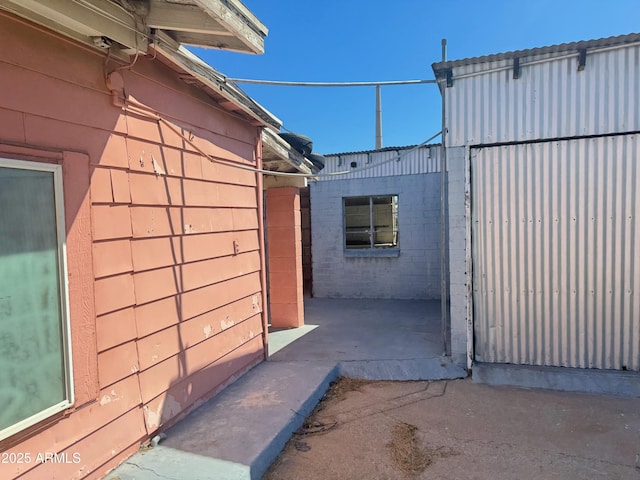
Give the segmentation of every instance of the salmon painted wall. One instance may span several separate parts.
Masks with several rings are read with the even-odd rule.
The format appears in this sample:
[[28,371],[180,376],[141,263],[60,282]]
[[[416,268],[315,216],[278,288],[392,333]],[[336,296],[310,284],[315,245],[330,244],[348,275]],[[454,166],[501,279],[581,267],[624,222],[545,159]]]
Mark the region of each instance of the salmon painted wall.
[[[80,463],[2,464],[0,479],[58,479],[99,478],[137,450],[141,442],[175,420],[264,358],[262,283],[257,180],[254,173],[210,162],[195,152],[181,137],[146,115],[115,108],[104,80],[105,56],[3,13],[0,16],[0,157],[62,163],[63,171],[69,271],[70,307],[76,400],[74,408],[0,443],[1,452],[63,452],[79,455]],[[127,96],[164,114],[203,150],[219,158],[255,166],[260,149],[258,128],[222,109],[202,91],[179,80],[178,74],[154,59],[140,57],[132,70],[121,70]],[[107,68],[120,66],[110,61]]]
[[277,328],[296,328],[304,325],[304,311],[303,290],[300,200],[299,187],[281,187],[266,189],[267,245],[269,264],[269,305],[271,326]]

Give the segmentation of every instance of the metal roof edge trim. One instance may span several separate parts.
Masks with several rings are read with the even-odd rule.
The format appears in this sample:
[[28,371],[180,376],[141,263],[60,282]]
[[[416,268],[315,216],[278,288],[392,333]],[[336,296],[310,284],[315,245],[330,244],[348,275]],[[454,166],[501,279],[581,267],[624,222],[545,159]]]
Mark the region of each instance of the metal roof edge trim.
[[[331,157],[351,155],[360,154],[375,153],[393,151],[399,151],[408,150],[416,147],[420,144],[412,144],[414,145],[385,147],[378,149],[345,152],[322,154],[326,157]],[[441,143],[434,144],[430,144],[424,145],[421,148],[441,147]]]
[[269,126],[279,129],[282,123],[278,118],[246,94],[242,89],[232,82],[227,81],[225,76],[206,63],[199,57],[188,50],[183,46],[179,46],[176,50],[168,41],[155,41],[153,45],[157,52],[193,77],[238,106],[241,110],[256,120],[263,126]]
[[619,46],[622,47],[629,44],[640,42],[640,33],[631,33],[628,34],[597,39],[579,41],[548,46],[506,52],[443,62],[434,62],[431,67],[436,74],[450,68],[491,62],[523,57],[531,57],[548,54],[561,54],[582,49],[591,49],[613,47]]

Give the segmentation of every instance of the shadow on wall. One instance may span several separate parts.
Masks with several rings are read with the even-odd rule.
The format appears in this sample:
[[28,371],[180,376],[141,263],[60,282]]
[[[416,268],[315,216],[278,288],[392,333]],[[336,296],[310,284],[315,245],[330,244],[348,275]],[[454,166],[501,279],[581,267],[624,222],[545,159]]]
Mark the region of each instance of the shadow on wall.
[[[62,165],[67,252],[70,329],[75,401],[72,407],[0,442],[0,450],[7,454],[47,452],[78,454],[79,463],[13,464],[3,471],[3,478],[41,478],[45,469],[49,478],[81,478],[103,474],[137,451],[141,443],[172,423],[264,358],[260,251],[255,174],[204,160],[184,139],[147,116],[117,109],[103,81],[104,54],[73,47],[58,38],[0,16],[2,78],[12,86],[0,90],[0,157]],[[176,74],[152,59],[140,58],[133,71],[122,71],[127,89],[139,101],[170,114],[174,125],[208,153],[227,160],[255,163],[259,129],[217,108],[203,92],[179,80]],[[1,339],[15,355],[33,345],[48,348],[31,330],[7,331],[0,326]],[[38,367],[22,361],[11,369],[14,378],[27,378]],[[10,385],[0,381],[0,398]]]
[[[224,213],[236,207],[253,209],[253,216],[257,217],[255,175],[250,172],[238,172],[228,167],[217,165],[189,151],[190,145],[172,132],[165,132],[158,123],[158,135],[163,145],[180,145],[180,167],[178,171],[164,148],[152,160],[154,190],[149,198],[149,184],[141,185],[143,192],[139,204],[155,201],[167,206],[139,220],[145,225],[139,225],[143,238],[147,232],[166,257],[158,262],[158,256],[141,255],[140,266],[136,265],[137,246],[133,248],[133,266],[137,309],[155,309],[160,302],[164,306],[164,322],[175,323],[169,326],[147,317],[147,312],[136,316],[140,390],[148,436],[173,423],[192,407],[202,403],[264,358],[259,240],[257,230],[230,231],[242,227],[242,221],[231,212],[231,221],[225,224]],[[231,193],[252,195],[253,201],[221,198],[230,188],[210,181],[215,179],[245,183]],[[222,204],[225,211],[211,206],[201,220],[185,207]],[[195,175],[189,172],[188,162],[196,160],[202,170],[202,181],[184,177]],[[207,136],[201,129],[196,137],[192,128],[179,127],[184,135],[205,143]],[[131,181],[134,202],[137,187]],[[166,229],[155,231],[155,225],[164,225]],[[211,223],[215,217],[219,224]],[[204,235],[192,235],[204,231]]]

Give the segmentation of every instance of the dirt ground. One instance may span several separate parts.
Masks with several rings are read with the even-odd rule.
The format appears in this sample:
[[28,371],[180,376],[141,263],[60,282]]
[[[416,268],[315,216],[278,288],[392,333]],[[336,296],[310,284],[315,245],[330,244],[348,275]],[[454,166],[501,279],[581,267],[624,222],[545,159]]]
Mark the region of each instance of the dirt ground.
[[332,385],[325,397],[268,471],[262,480],[400,479],[619,479],[640,480],[640,399],[478,385],[467,380],[428,382],[375,382],[341,379]]

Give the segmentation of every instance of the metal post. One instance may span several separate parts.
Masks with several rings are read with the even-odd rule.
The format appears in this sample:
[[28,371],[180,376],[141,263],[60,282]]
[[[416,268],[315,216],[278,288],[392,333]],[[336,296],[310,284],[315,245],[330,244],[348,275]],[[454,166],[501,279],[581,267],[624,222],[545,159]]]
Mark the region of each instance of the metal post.
[[381,98],[381,89],[380,85],[376,85],[376,132],[375,149],[381,149],[383,144],[382,141],[382,121]]
[[375,244],[375,227],[374,223],[373,206],[373,198],[369,196],[369,204],[370,222],[369,227],[370,225],[370,248],[373,249]]
[[[446,155],[446,83],[441,80],[440,85],[442,101],[441,118],[442,125],[441,166],[441,271],[441,307],[443,354],[447,356],[451,355],[449,338],[450,332],[448,305],[448,214],[448,177]],[[442,62],[446,62],[446,50],[447,40],[442,38]]]

